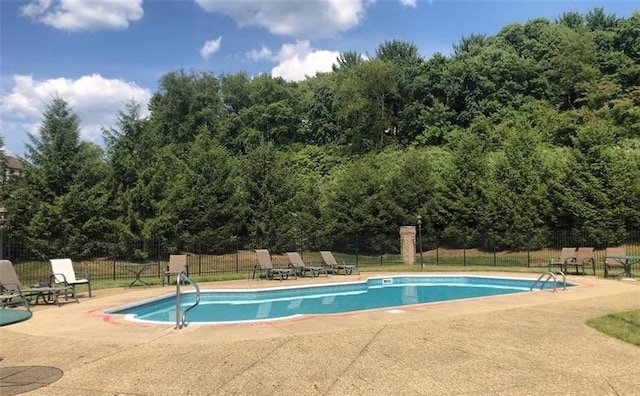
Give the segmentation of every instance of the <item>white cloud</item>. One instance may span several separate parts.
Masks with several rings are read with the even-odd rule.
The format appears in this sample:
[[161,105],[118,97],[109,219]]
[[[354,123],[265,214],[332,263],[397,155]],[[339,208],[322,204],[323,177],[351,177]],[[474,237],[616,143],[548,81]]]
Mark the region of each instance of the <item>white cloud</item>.
[[371,3],[371,0],[282,0],[276,1],[254,0],[230,1],[208,0],[195,0],[205,11],[229,15],[240,27],[249,26],[257,26],[265,28],[272,34],[292,36],[298,38],[309,38],[328,37],[357,26],[363,17],[365,5]]
[[417,0],[400,0],[401,4],[408,7],[413,7],[413,8],[417,7]]
[[202,57],[206,59],[219,50],[221,45],[222,37],[218,37],[218,38],[214,40],[210,40],[206,41],[202,48],[200,49],[200,53]]
[[8,147],[11,141],[14,149],[22,142],[27,142],[26,132],[37,133],[45,105],[57,96],[67,101],[70,107],[80,117],[81,138],[98,144],[102,142],[101,128],[114,126],[118,111],[124,109],[126,103],[132,99],[141,104],[141,116],[148,116],[147,104],[151,96],[151,92],[133,83],[117,79],[108,79],[97,74],[93,74],[74,80],[63,78],[59,78],[40,81],[34,80],[31,75],[13,75],[14,86],[11,92],[0,96],[0,110],[3,134]]
[[252,51],[246,53],[245,56],[250,59],[256,61],[262,60],[264,59],[269,60],[273,60],[273,55],[272,51],[265,46],[261,46],[263,47],[259,50],[250,50]]
[[127,29],[130,22],[140,20],[144,14],[142,7],[143,0],[52,0],[38,0],[21,7],[22,15],[31,19],[61,30],[76,31],[86,30],[95,31],[105,29]]
[[277,60],[280,64],[271,70],[274,77],[281,77],[290,81],[298,81],[303,80],[308,76],[313,76],[318,72],[326,72],[332,70],[332,65],[336,62],[336,58],[339,56],[339,52],[324,50],[316,50],[312,49],[308,41],[298,41],[294,44],[286,44],[282,46],[277,56]]

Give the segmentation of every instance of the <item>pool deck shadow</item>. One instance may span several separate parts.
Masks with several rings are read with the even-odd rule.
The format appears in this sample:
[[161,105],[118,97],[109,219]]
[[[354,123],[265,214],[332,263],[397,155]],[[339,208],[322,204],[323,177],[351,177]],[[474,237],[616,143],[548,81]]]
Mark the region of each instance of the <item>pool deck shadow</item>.
[[[629,282],[585,276],[571,276],[567,279],[581,285],[564,291],[546,291],[344,314],[314,316],[266,323],[226,325],[191,325],[181,330],[174,330],[174,326],[126,322],[121,317],[104,314],[104,310],[150,297],[173,293],[174,287],[96,290],[93,297],[81,296],[79,304],[68,302],[60,306],[36,306],[31,320],[0,328],[0,369],[43,366],[59,369],[64,373],[57,381],[38,387],[24,388],[26,395],[331,395],[537,395],[640,395],[640,348],[609,337],[585,326],[585,319],[628,309],[640,309],[640,282]],[[310,283],[345,282],[382,274],[365,274],[349,276],[339,275],[283,281],[236,281],[201,284],[203,289],[280,287]],[[474,273],[480,275],[536,278],[536,274]],[[8,389],[0,378],[0,391]]]

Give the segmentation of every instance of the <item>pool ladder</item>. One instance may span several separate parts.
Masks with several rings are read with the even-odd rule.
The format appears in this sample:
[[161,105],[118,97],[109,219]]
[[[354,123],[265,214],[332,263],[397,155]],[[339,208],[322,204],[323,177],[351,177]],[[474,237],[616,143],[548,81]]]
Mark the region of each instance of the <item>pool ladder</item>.
[[[182,271],[177,275],[176,282],[176,325],[174,329],[181,329],[187,326],[186,319],[187,313],[192,309],[199,304],[200,300],[200,289],[196,282],[189,278],[186,272]],[[182,313],[181,310],[181,294],[180,289],[182,281],[184,281],[190,284],[195,288],[196,292],[196,299],[195,303],[186,308]]]
[[[541,282],[540,290],[542,290],[545,284],[551,280],[553,280],[553,292],[557,292],[557,283],[556,274],[550,271],[540,275],[540,276],[537,280],[533,282],[530,288],[531,292],[537,284]],[[566,290],[566,276],[561,270],[557,272],[562,276],[563,284],[563,290],[567,291]]]

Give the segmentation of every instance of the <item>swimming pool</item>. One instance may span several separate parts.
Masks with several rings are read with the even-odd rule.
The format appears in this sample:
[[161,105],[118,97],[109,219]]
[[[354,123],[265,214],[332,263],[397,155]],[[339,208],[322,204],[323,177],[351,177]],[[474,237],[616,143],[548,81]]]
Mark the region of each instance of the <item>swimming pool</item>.
[[[251,322],[288,319],[306,315],[332,314],[437,302],[528,292],[535,279],[479,276],[444,276],[421,275],[417,276],[396,276],[372,277],[363,281],[333,284],[301,285],[275,288],[246,290],[202,290],[200,304],[188,313],[187,322],[191,324],[217,324]],[[165,323],[175,323],[175,293],[105,311],[108,314],[124,314],[126,320],[138,322]],[[181,306],[186,308],[194,303],[195,295],[191,292],[185,292],[181,298]],[[544,287],[550,289],[554,287],[549,281]],[[562,280],[557,286],[562,288]],[[568,282],[566,286],[574,286]]]

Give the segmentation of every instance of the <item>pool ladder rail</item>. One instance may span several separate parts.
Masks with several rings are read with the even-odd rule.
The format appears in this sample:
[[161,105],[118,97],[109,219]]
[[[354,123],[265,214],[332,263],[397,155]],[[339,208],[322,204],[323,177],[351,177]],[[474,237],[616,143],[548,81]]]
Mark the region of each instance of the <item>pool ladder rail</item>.
[[[551,280],[553,280],[553,292],[557,292],[557,279],[555,273],[549,271],[542,274],[540,276],[537,280],[533,282],[530,288],[531,292],[537,284],[540,283],[540,290],[542,290],[545,284]],[[566,276],[561,270],[556,273],[562,276],[563,284],[563,290],[565,291],[567,290],[566,285]]]
[[[196,282],[191,279],[186,273],[187,272],[182,271],[177,275],[176,282],[176,325],[174,329],[178,330],[183,328],[187,326],[186,317],[188,312],[199,304],[200,300],[200,289]],[[192,285],[195,289],[196,293],[196,299],[195,303],[186,308],[182,313],[181,310],[181,293],[180,288],[183,281],[188,283]]]

